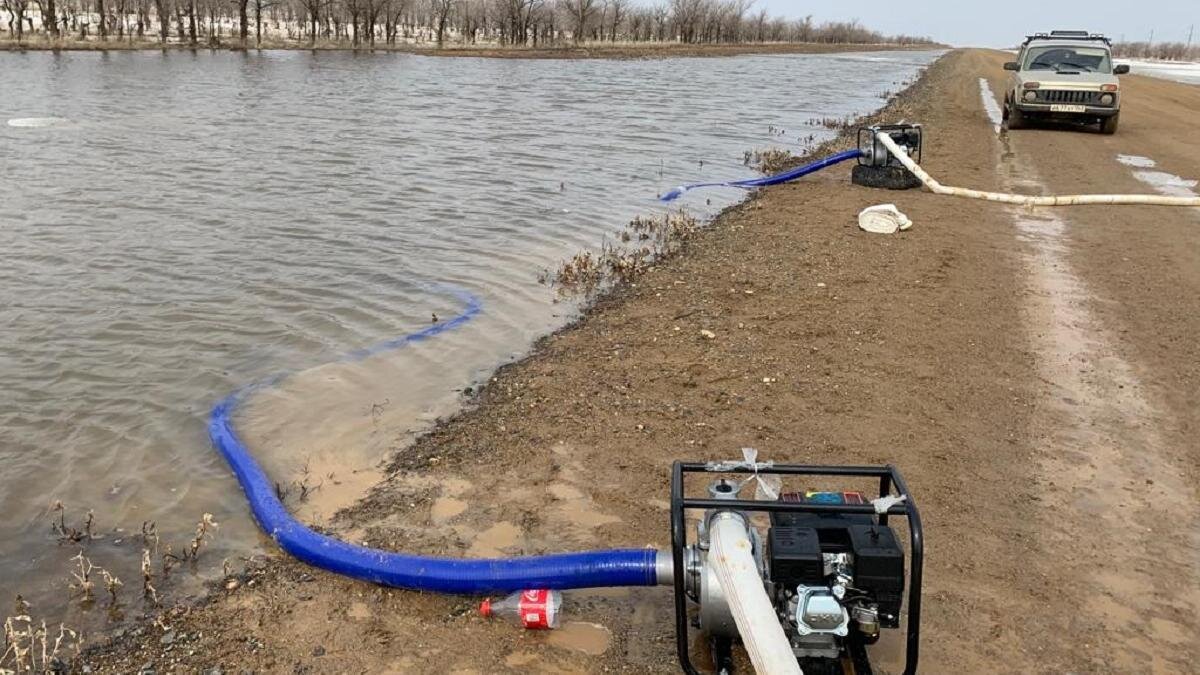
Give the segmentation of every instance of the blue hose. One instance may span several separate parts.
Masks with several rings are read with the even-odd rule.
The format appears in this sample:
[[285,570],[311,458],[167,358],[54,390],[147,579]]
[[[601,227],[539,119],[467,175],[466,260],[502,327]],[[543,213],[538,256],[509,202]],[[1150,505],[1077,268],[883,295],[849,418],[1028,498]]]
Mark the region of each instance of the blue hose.
[[745,189],[770,186],[791,181],[826,168],[835,164],[860,157],[862,153],[857,149],[851,149],[803,166],[797,167],[782,173],[762,178],[723,182],[699,183],[680,187],[670,191],[660,198],[662,202],[671,202],[677,199],[687,192],[695,189],[711,187],[733,187]]
[[[214,406],[210,416],[209,433],[213,444],[225,458],[243,489],[259,526],[285,551],[306,563],[343,575],[388,586],[441,593],[479,594],[530,589],[562,589],[617,586],[644,586],[657,584],[656,563],[657,553],[654,549],[626,549],[560,554],[508,559],[461,559],[418,556],[392,552],[351,544],[312,530],[293,518],[279,499],[273,484],[235,432],[232,417],[245,395],[257,387],[250,387],[229,395]],[[358,360],[435,336],[467,323],[482,311],[477,297],[463,291],[451,291],[468,306],[451,320],[433,324],[422,330],[349,354],[347,360]]]

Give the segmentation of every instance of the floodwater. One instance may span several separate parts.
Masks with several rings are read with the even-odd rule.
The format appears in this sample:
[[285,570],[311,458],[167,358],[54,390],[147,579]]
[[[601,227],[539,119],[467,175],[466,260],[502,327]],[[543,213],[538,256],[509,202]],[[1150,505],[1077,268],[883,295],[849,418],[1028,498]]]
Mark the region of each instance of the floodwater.
[[[632,61],[483,60],[304,52],[3,53],[0,128],[0,583],[0,602],[22,592],[40,615],[66,611],[67,620],[84,621],[65,590],[76,544],[59,544],[50,528],[52,499],[64,501],[67,524],[77,527],[91,508],[98,538],[87,546],[91,560],[126,579],[126,604],[135,606],[142,521],[156,521],[164,541],[181,550],[203,512],[213,513],[222,526],[197,569],[158,584],[166,592],[220,568],[222,559],[264,550],[238,486],[206,438],[210,406],[232,390],[288,373],[250,396],[236,418],[239,432],[306,520],[320,523],[378,479],[380,460],[462,404],[462,391],[572,317],[577,309],[537,281],[542,272],[582,249],[596,249],[634,216],[663,212],[654,196],[684,182],[745,177],[744,151],[823,140],[832,133],[806,122],[868,112],[937,54],[915,52]],[[454,317],[463,307],[453,287],[478,295],[484,310],[475,320],[432,340],[347,363],[343,355]],[[681,203],[706,218],[744,194],[727,189],[688,194]],[[438,512],[448,518],[461,505],[447,500]]]

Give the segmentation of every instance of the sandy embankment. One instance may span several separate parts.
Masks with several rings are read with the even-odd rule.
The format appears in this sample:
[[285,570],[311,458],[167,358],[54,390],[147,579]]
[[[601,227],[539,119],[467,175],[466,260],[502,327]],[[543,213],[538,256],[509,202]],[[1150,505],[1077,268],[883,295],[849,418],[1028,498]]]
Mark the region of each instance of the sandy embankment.
[[[381,547],[442,555],[518,554],[613,545],[667,545],[667,470],[674,459],[724,459],[751,445],[775,461],[897,464],[922,506],[928,537],[923,672],[1186,672],[1196,660],[1198,564],[1194,544],[1197,410],[1188,404],[1200,386],[1196,337],[1200,329],[1200,252],[1196,214],[1181,209],[1060,210],[1044,222],[1004,207],[919,192],[884,193],[851,186],[842,166],[790,185],[763,191],[707,229],[678,257],[601,302],[577,324],[540,342],[531,357],[501,370],[465,411],[395,458],[388,480],[332,524],[340,535]],[[664,588],[573,593],[569,631],[529,634],[473,616],[474,600],[376,589],[277,558],[199,606],[166,614],[171,644],[162,644],[162,628],[146,627],[91,658],[97,669],[127,672],[141,666],[335,672],[675,672],[670,597]],[[1147,192],[1115,158],[1117,152],[1150,156],[1178,175],[1195,174],[1196,147],[1185,128],[1200,104],[1200,89],[1127,77],[1126,116],[1116,137],[1048,129],[998,137],[984,111],[978,79],[989,78],[1000,92],[999,54],[957,51],[947,55],[881,117],[921,121],[928,133],[924,165],[944,182],[993,189]],[[858,209],[891,200],[917,221],[913,230],[898,236],[866,235],[853,226]]]

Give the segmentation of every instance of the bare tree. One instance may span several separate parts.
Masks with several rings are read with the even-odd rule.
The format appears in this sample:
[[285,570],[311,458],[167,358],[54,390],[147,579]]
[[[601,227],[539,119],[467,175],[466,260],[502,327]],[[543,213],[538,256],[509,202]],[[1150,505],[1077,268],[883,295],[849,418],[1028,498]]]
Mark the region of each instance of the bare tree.
[[597,7],[597,0],[559,0],[559,9],[566,14],[568,19],[573,41],[578,44],[582,41],[591,22],[595,15]]
[[28,0],[3,0],[3,6],[9,12],[11,17],[9,22],[10,30],[15,36],[17,42],[19,43],[23,40],[25,21],[25,15],[28,9]]
[[[197,46],[202,35],[207,43],[216,47],[226,35],[245,48],[250,40],[250,13],[254,12],[254,38],[259,47],[278,30],[284,39],[315,45],[318,37],[373,47],[381,36],[392,46],[402,37],[438,44],[489,42],[518,46],[605,41],[708,43],[785,42],[928,44],[928,39],[911,36],[885,36],[854,21],[815,23],[811,16],[800,20],[771,17],[766,10],[750,12],[752,0],[0,0],[11,39],[22,41],[26,32],[38,30],[30,9],[41,15],[41,28],[50,40],[76,30],[80,39],[107,40],[111,34],[131,41],[155,32],[162,45],[174,41]],[[1196,48],[1185,43],[1120,44],[1126,54],[1170,58],[1195,57]]]
[[447,22],[448,24],[450,14],[454,6],[453,0],[429,0],[431,13],[436,33],[436,42],[439,47],[443,46]]
[[618,28],[626,18],[629,10],[630,0],[609,0],[609,7],[611,10],[611,14],[609,18],[610,24],[610,41],[616,43]]
[[58,37],[58,32],[56,6],[55,0],[36,0],[43,27],[49,37]]

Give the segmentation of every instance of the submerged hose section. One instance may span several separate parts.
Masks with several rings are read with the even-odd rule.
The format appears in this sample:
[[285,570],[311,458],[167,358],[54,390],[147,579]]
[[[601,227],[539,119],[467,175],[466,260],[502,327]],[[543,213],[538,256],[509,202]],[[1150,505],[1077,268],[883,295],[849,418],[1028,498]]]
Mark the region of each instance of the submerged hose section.
[[1032,206],[1109,205],[1146,205],[1200,207],[1200,197],[1181,197],[1157,195],[1101,194],[1046,196],[1036,196],[984,191],[966,188],[943,186],[906,154],[886,132],[880,132],[875,136],[888,150],[895,157],[931,191],[936,194],[956,196],[1005,203]]
[[[208,430],[213,445],[227,461],[245,493],[257,523],[284,551],[309,564],[356,579],[401,588],[442,593],[477,594],[533,588],[548,589],[656,585],[656,551],[652,549],[624,549],[560,554],[508,559],[454,559],[403,554],[354,545],[315,531],[294,519],[278,497],[273,484],[234,430],[232,416],[251,387],[227,396],[212,408]],[[482,311],[478,298],[464,291],[451,291],[468,306],[455,318],[348,355],[348,360],[358,360],[432,337],[466,324]]]
[[678,187],[662,196],[660,200],[664,202],[671,202],[677,199],[687,192],[696,189],[712,187],[731,187],[747,189],[774,185],[789,182],[839,163],[860,157],[862,153],[857,149],[852,149],[825,158],[809,164],[797,167],[776,175],[761,178],[724,182],[700,183]]

